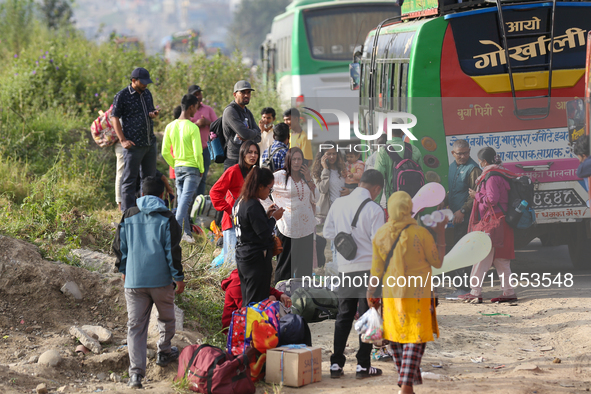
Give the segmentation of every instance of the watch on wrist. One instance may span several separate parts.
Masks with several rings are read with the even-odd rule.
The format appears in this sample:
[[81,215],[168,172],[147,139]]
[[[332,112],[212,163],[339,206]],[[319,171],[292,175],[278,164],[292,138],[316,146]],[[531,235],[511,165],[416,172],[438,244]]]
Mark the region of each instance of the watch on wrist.
[[466,212],[465,208],[461,208],[460,212],[463,214],[467,213]]

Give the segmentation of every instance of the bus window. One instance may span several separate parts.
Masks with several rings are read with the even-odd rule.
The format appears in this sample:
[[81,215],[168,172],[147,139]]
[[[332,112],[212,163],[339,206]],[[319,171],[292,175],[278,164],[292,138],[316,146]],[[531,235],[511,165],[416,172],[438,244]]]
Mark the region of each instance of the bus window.
[[392,103],[392,98],[389,87],[390,87],[392,79],[392,64],[388,63],[384,63],[383,66],[384,80],[382,92],[385,97],[384,102],[383,108],[387,109],[391,109]]
[[378,69],[382,68],[382,80],[380,86],[380,98],[381,96],[380,105],[381,108],[389,108],[390,102],[390,93],[388,89],[389,84],[392,77],[390,70],[390,64],[386,63],[382,63]]
[[371,6],[363,5],[361,6],[348,6],[326,7],[316,10],[312,9],[304,11],[304,19],[310,52],[313,58],[321,60],[344,61],[349,61],[353,54],[354,47],[364,38],[359,36],[359,32],[365,32],[369,31],[385,19],[399,14],[395,5],[379,5]]
[[[369,78],[370,64],[366,62],[362,62],[361,65],[362,69],[361,70],[362,80],[367,81],[369,81]],[[369,83],[365,83],[361,85],[360,100],[365,97],[365,98],[370,97],[369,94],[370,94]],[[360,101],[360,105],[364,105],[364,106],[368,105],[367,100],[367,99],[363,101]]]
[[286,38],[287,50],[286,69],[291,69],[291,36],[289,36]]
[[392,105],[391,110],[398,111],[399,109],[399,98],[400,92],[399,94],[400,88],[399,80],[400,70],[400,63],[392,63],[393,69],[393,73],[390,85],[390,90],[389,94],[391,95],[392,99]]
[[376,73],[374,85],[375,98],[378,99],[376,103],[377,107],[382,107],[383,103],[383,84],[384,76],[382,70],[382,68],[383,64],[377,64],[375,68],[379,71]]
[[408,83],[408,71],[409,63],[403,63],[399,65],[401,69],[400,78],[400,96],[399,94],[400,100],[400,112],[406,112],[407,110]]

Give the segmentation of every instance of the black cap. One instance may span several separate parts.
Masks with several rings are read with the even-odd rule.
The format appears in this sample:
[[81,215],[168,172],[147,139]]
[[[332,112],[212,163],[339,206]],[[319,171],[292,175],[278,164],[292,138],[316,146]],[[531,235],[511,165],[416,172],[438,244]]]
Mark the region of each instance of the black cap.
[[188,94],[194,95],[197,92],[201,92],[202,90],[200,86],[198,85],[191,85],[188,89]]
[[150,78],[149,71],[144,68],[137,68],[133,70],[131,74],[131,78],[138,79],[141,83],[146,85],[152,83],[152,81]]

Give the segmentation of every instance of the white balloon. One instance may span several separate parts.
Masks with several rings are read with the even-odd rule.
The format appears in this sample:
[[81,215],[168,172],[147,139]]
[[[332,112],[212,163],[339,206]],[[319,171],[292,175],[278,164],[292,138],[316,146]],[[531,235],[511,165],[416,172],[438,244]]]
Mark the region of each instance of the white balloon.
[[446,193],[444,187],[439,183],[435,182],[431,182],[424,185],[416,194],[412,199],[413,205],[412,214],[413,218],[421,209],[425,208],[434,207],[438,205],[444,201]]
[[444,272],[448,272],[473,265],[483,260],[489,254],[492,247],[492,243],[490,238],[486,233],[479,231],[475,231],[469,233],[460,239],[452,249],[445,257],[441,268],[432,268],[432,275],[438,275]]

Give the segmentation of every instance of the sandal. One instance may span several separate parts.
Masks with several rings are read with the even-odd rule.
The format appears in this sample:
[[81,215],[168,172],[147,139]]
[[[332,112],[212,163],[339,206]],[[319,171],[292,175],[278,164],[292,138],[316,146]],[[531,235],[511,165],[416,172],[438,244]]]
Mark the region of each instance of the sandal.
[[519,299],[514,295],[508,296],[504,296],[503,294],[503,296],[491,299],[491,303],[500,303],[517,301]]
[[479,304],[483,302],[483,298],[478,296],[473,295],[470,293],[469,293],[462,295],[458,296],[458,299],[462,300],[467,303],[477,303]]

